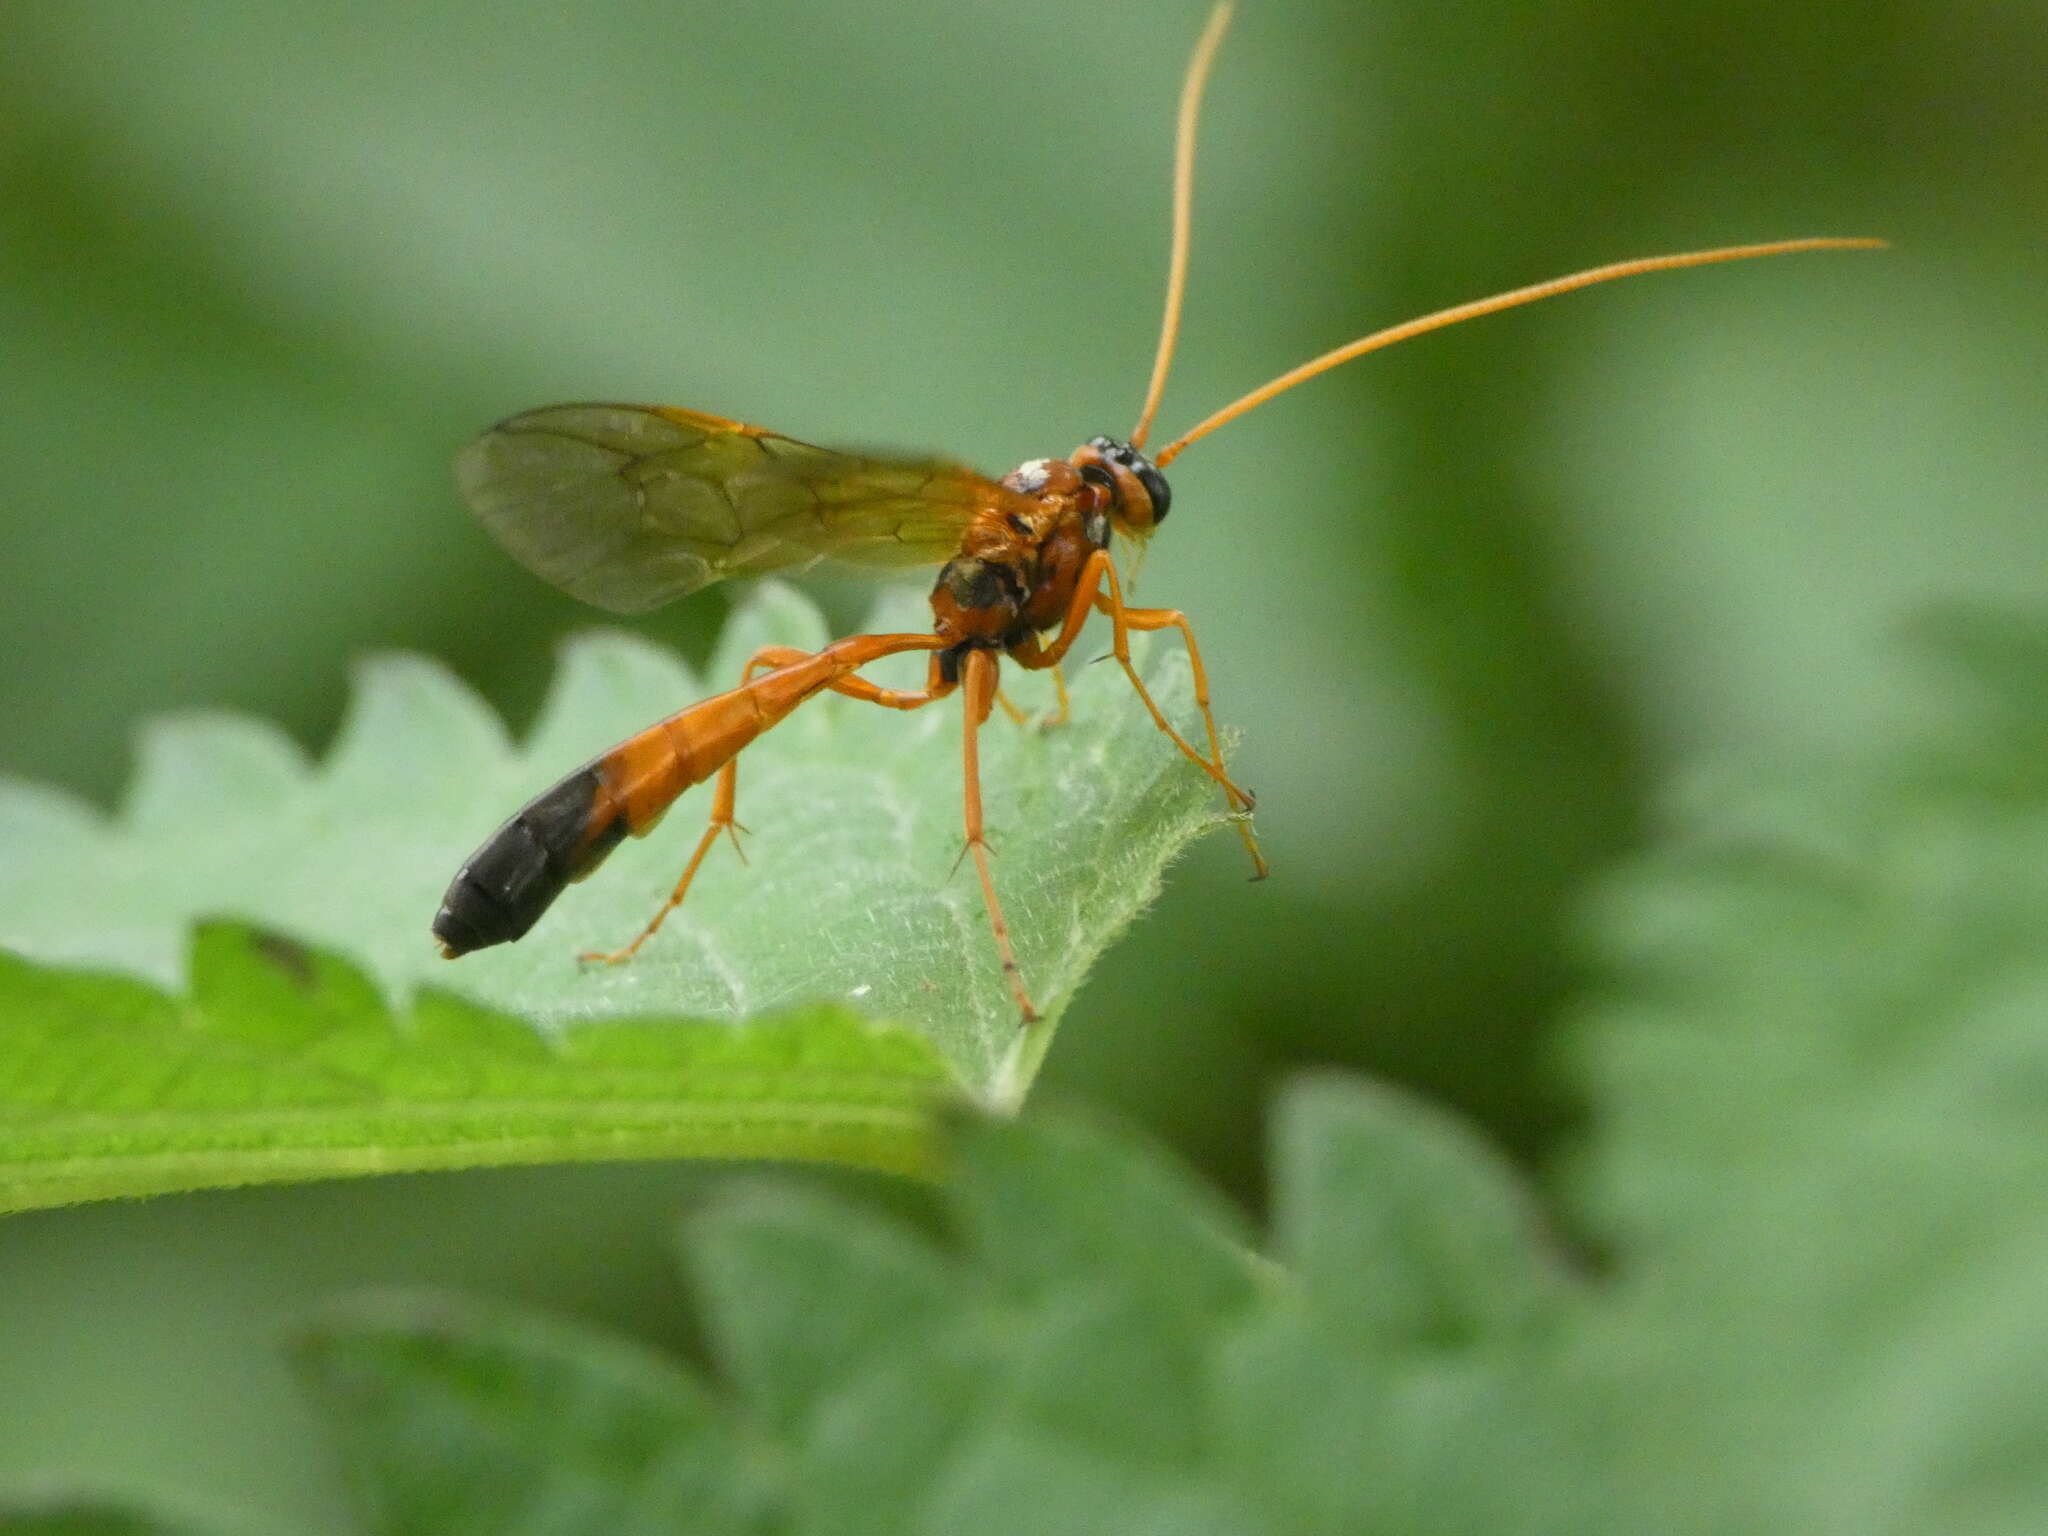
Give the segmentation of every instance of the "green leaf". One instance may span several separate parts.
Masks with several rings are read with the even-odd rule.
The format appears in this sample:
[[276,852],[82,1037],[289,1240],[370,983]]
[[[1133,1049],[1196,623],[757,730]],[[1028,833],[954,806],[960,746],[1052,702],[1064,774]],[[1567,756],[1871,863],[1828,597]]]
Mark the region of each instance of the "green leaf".
[[[933,1052],[969,1097],[998,1106],[1018,1103],[1087,967],[1157,891],[1162,869],[1217,816],[1209,781],[1162,740],[1114,667],[1082,668],[1071,725],[1047,732],[994,718],[985,732],[985,793],[1001,892],[1044,1023],[1023,1030],[996,963],[976,880],[951,869],[960,848],[959,713],[952,701],[907,716],[831,695],[815,700],[745,754],[739,792],[749,863],[718,849],[685,907],[629,966],[582,969],[573,954],[630,938],[674,883],[709,795],[692,794],[657,835],[623,846],[596,878],[572,888],[524,941],[443,963],[426,926],[465,855],[526,798],[619,739],[713,690],[664,651],[616,633],[571,642],[552,696],[526,747],[515,749],[482,703],[428,661],[394,656],[367,663],[334,751],[316,768],[270,728],[242,719],[180,716],[144,730],[136,785],[112,822],[47,789],[0,783],[0,946],[32,963],[132,977],[155,990],[13,964],[0,973],[0,1058],[26,1064],[0,1077],[1,1178],[19,1203],[346,1172],[721,1147],[704,1129],[740,1100],[750,1131],[725,1137],[724,1150],[843,1157],[852,1126],[855,1160],[907,1167],[924,1157],[905,1117],[934,1091]],[[502,1057],[559,1065],[603,1055],[607,1029],[647,1066],[638,1079],[552,1077],[546,1094],[579,1101],[574,1130],[543,1106],[507,1101],[537,1084],[512,1072],[502,1085],[442,1083],[433,1113],[410,1101],[402,1077],[474,1077],[476,1062],[443,1040],[484,1029]],[[187,964],[195,920],[232,917],[366,973],[349,979],[320,959],[316,992],[298,997],[268,970],[200,945],[221,967],[204,975]],[[821,644],[825,629],[813,605],[787,587],[761,583],[732,622],[711,668],[723,684],[762,643]],[[1186,659],[1169,650],[1155,673],[1163,704],[1191,713]],[[301,1059],[313,1039],[365,1055],[336,1083]],[[853,1013],[898,1024],[927,1049],[878,1044],[846,1021]],[[882,628],[921,627],[914,599],[875,615]],[[914,686],[923,659],[905,656],[882,680]]]
[[1970,647],[1973,689],[1944,688],[1950,718],[1865,760],[1724,779],[1694,795],[1660,850],[1612,888],[1595,914],[1609,981],[1577,1035],[1597,1110],[1574,1185],[1608,1252],[1598,1281],[1574,1272],[1501,1159],[1443,1116],[1387,1090],[1321,1077],[1290,1088],[1275,1111],[1275,1266],[1242,1250],[1239,1223],[1157,1152],[1067,1120],[971,1128],[956,1164],[957,1252],[812,1198],[748,1190],[699,1215],[688,1250],[729,1394],[717,1394],[722,1436],[767,1450],[783,1531],[1027,1531],[1587,1533],[1781,1531],[2020,1533],[2047,1528],[2048,1228],[2048,779],[2022,750],[2048,727],[2048,644],[2028,646]]
[[670,1019],[581,1022],[544,1036],[522,1019],[441,993],[423,992],[404,1015],[392,1014],[362,971],[291,941],[215,923],[198,930],[184,998],[123,978],[44,970],[0,954],[0,1020],[5,1020],[8,1069],[0,1086],[0,1211],[221,1185],[472,1165],[665,1156],[799,1156],[914,1172],[930,1166],[931,1108],[948,1080],[942,1063],[915,1034],[875,1026],[840,1007],[800,1009],[738,1027]]
[[1056,1120],[1027,1131],[988,1127],[964,1145],[959,1219],[982,1264],[1005,1293],[1028,1297],[1056,1292],[1082,1273],[1107,1274],[1136,1286],[1154,1300],[1171,1300],[1171,1316],[1191,1327],[1211,1322],[1248,1302],[1253,1277],[1242,1246],[1250,1234],[1236,1213],[1173,1161],[1149,1146],[1078,1123]]
[[[721,1381],[620,1362],[616,1348],[499,1316],[343,1326],[313,1367],[346,1411],[344,1444],[386,1531],[461,1529],[473,1501],[510,1530],[627,1531],[644,1508],[684,1531],[871,1532],[1526,1533],[1557,1536],[1810,1531],[2016,1536],[2048,1528],[2048,1305],[2048,1134],[2048,778],[2025,752],[2048,728],[2048,640],[1963,647],[1973,688],[1943,688],[1944,721],[1863,760],[1725,777],[1692,792],[1657,851],[1612,887],[1592,917],[1608,979],[1575,1034],[1596,1112],[1571,1188],[1606,1253],[1597,1279],[1564,1261],[1505,1162],[1456,1124],[1394,1092],[1325,1076],[1289,1088],[1274,1113],[1274,1263],[1252,1255],[1229,1209],[1154,1149],[1074,1120],[969,1123],[952,1166],[953,1244],[774,1187],[739,1190],[693,1219],[688,1246]],[[553,1523],[518,1526],[507,1488]]]
[[1146,1468],[1059,1437],[1006,1427],[987,1434],[949,1470],[926,1507],[924,1525],[934,1531],[1019,1536],[1055,1531],[1065,1536],[1256,1536],[1271,1528],[1212,1479],[1182,1471]]
[[[1550,1310],[1564,1281],[1555,1263],[1539,1252],[1537,1214],[1502,1160],[1475,1146],[1470,1133],[1438,1111],[1391,1092],[1372,1104],[1356,1084],[1332,1078],[1305,1080],[1287,1091],[1277,1116],[1275,1240],[1305,1289],[1329,1316],[1346,1318],[1378,1335],[1440,1346],[1512,1330]],[[1374,1204],[1362,1207],[1354,1192],[1364,1186],[1381,1192]]]
[[[1587,1016],[1575,1051],[1607,1107],[1605,1134],[1584,1168],[1584,1197],[1609,1244],[1626,1257],[1584,1354],[1643,1474],[1628,1486],[1639,1523],[1675,1533],[1753,1527],[1989,1533],[2048,1529],[2048,1307],[2043,1301],[2048,1259],[2048,807],[2048,626],[2032,621],[1961,615],[1938,625],[1946,663],[1925,722],[1860,761],[1823,773],[1776,770],[1700,786],[1673,810],[1665,848],[1607,894],[1597,920],[1615,995]],[[1658,1411],[1634,1413],[1647,1363],[1656,1371]]]
[[682,1251],[709,1319],[714,1357],[762,1421],[793,1431],[822,1391],[861,1363],[945,1329],[958,1304],[947,1268],[936,1253],[910,1234],[811,1194],[765,1187],[738,1201],[700,1214]]
[[773,1500],[772,1478],[698,1385],[681,1372],[644,1352],[587,1331],[516,1314],[427,1299],[399,1297],[379,1300],[310,1332],[297,1350],[301,1368],[331,1410],[372,1531],[388,1536],[530,1536],[587,1531],[664,1536],[674,1532],[737,1533],[765,1530],[763,1516]]
[[183,1519],[121,1503],[84,1499],[62,1498],[41,1502],[0,1500],[0,1529],[12,1536],[223,1536],[223,1528],[187,1522]]
[[1293,1266],[1275,1301],[1216,1342],[1213,1370],[1218,1453],[1253,1506],[1266,1510],[1273,1529],[1585,1533],[1609,1528],[1590,1509],[1605,1480],[1600,1440],[1566,1433],[1574,1381],[1565,1324],[1588,1299],[1544,1251],[1531,1204],[1503,1159],[1446,1116],[1400,1093],[1331,1076],[1304,1080],[1279,1097],[1272,1134],[1276,1247]]
[[[692,1219],[687,1252],[728,1394],[706,1386],[688,1415],[663,1407],[645,1427],[662,1441],[619,1470],[589,1519],[546,1528],[598,1532],[634,1499],[672,1511],[649,1490],[649,1468],[716,1446],[754,1494],[743,1506],[788,1532],[1121,1530],[1213,1533],[1372,1528],[1358,1516],[1425,1505],[1499,1513],[1506,1502],[1436,1489],[1476,1451],[1532,1461],[1542,1439],[1542,1395],[1529,1390],[1527,1332],[1419,1344],[1407,1327],[1356,1326],[1233,1242],[1239,1223],[1158,1151],[1075,1121],[982,1123],[966,1133],[953,1190],[964,1244],[953,1254],[878,1217],[772,1187],[742,1188]],[[545,1458],[533,1439],[574,1400],[620,1405],[614,1364],[535,1339],[529,1324],[474,1319],[456,1310],[439,1323],[407,1324],[397,1346],[381,1321],[333,1331],[311,1368],[331,1402],[334,1358],[365,1376],[342,1397],[345,1451],[388,1531],[425,1530],[470,1488],[516,1486],[559,1504],[528,1470]],[[1444,1210],[1422,1228],[1446,1227],[1476,1193],[1487,1211],[1511,1205],[1498,1162],[1385,1095],[1323,1084],[1309,1097],[1320,1116],[1380,1147],[1415,1139],[1345,1197],[1357,1212],[1388,1206],[1410,1220],[1435,1197],[1409,1179],[1451,1171]],[[1334,1524],[1276,1522],[1275,1512],[1328,1512]],[[541,1377],[540,1408],[504,1411]],[[730,1530],[706,1514],[676,1530]],[[1404,1241],[1409,1225],[1378,1222]]]

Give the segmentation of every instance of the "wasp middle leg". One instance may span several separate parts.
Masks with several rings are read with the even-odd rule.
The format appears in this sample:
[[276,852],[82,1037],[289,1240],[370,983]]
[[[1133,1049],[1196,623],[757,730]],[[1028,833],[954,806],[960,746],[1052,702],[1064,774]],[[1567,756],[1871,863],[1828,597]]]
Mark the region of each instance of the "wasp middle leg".
[[1023,1025],[1035,1023],[1040,1017],[1025,986],[1013,950],[1009,930],[993,880],[985,834],[981,791],[978,731],[990,713],[997,690],[998,663],[992,651],[974,650],[965,655],[963,669],[963,819],[967,849],[975,864],[1001,967],[1019,1008]]

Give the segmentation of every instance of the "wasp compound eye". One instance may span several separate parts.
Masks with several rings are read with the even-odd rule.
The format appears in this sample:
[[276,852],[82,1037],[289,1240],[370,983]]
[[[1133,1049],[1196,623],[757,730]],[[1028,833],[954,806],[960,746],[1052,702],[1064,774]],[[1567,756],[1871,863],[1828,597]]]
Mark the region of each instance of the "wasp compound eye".
[[1130,474],[1144,490],[1150,505],[1152,526],[1163,522],[1171,506],[1171,491],[1162,474],[1144,454],[1125,442],[1105,436],[1098,436],[1090,440],[1088,446],[1097,451],[1105,461]]
[[1171,505],[1171,494],[1169,486],[1161,473],[1141,455],[1135,455],[1134,473],[1145,490],[1151,503],[1154,526],[1165,520]]

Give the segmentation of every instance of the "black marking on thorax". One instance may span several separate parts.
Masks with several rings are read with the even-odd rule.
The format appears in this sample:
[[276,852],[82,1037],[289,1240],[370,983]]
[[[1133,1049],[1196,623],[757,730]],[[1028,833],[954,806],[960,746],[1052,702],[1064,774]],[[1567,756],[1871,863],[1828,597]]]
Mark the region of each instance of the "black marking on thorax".
[[939,578],[962,610],[982,611],[1008,604],[1013,607],[1021,606],[1026,595],[1022,579],[1014,567],[1005,562],[971,558],[957,558],[946,565]]

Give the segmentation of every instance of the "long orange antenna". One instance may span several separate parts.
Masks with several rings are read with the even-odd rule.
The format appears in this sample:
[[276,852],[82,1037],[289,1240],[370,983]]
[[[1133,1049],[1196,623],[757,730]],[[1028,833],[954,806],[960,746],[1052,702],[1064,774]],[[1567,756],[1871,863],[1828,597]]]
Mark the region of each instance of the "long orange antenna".
[[1128,440],[1133,447],[1143,447],[1166,383],[1176,343],[1184,293],[1190,236],[1196,129],[1201,101],[1213,60],[1233,11],[1228,0],[1215,6],[1198,41],[1184,78],[1178,112],[1173,190],[1171,249],[1164,315],[1152,374],[1139,420]]
[[1888,242],[1869,238],[1807,238],[1648,257],[1608,264],[1441,310],[1370,334],[1302,364],[1223,407],[1153,456],[1153,463],[1163,469],[1189,445],[1290,388],[1360,356],[1436,329],[1612,280],[1668,270],[1806,251],[1884,248]]

